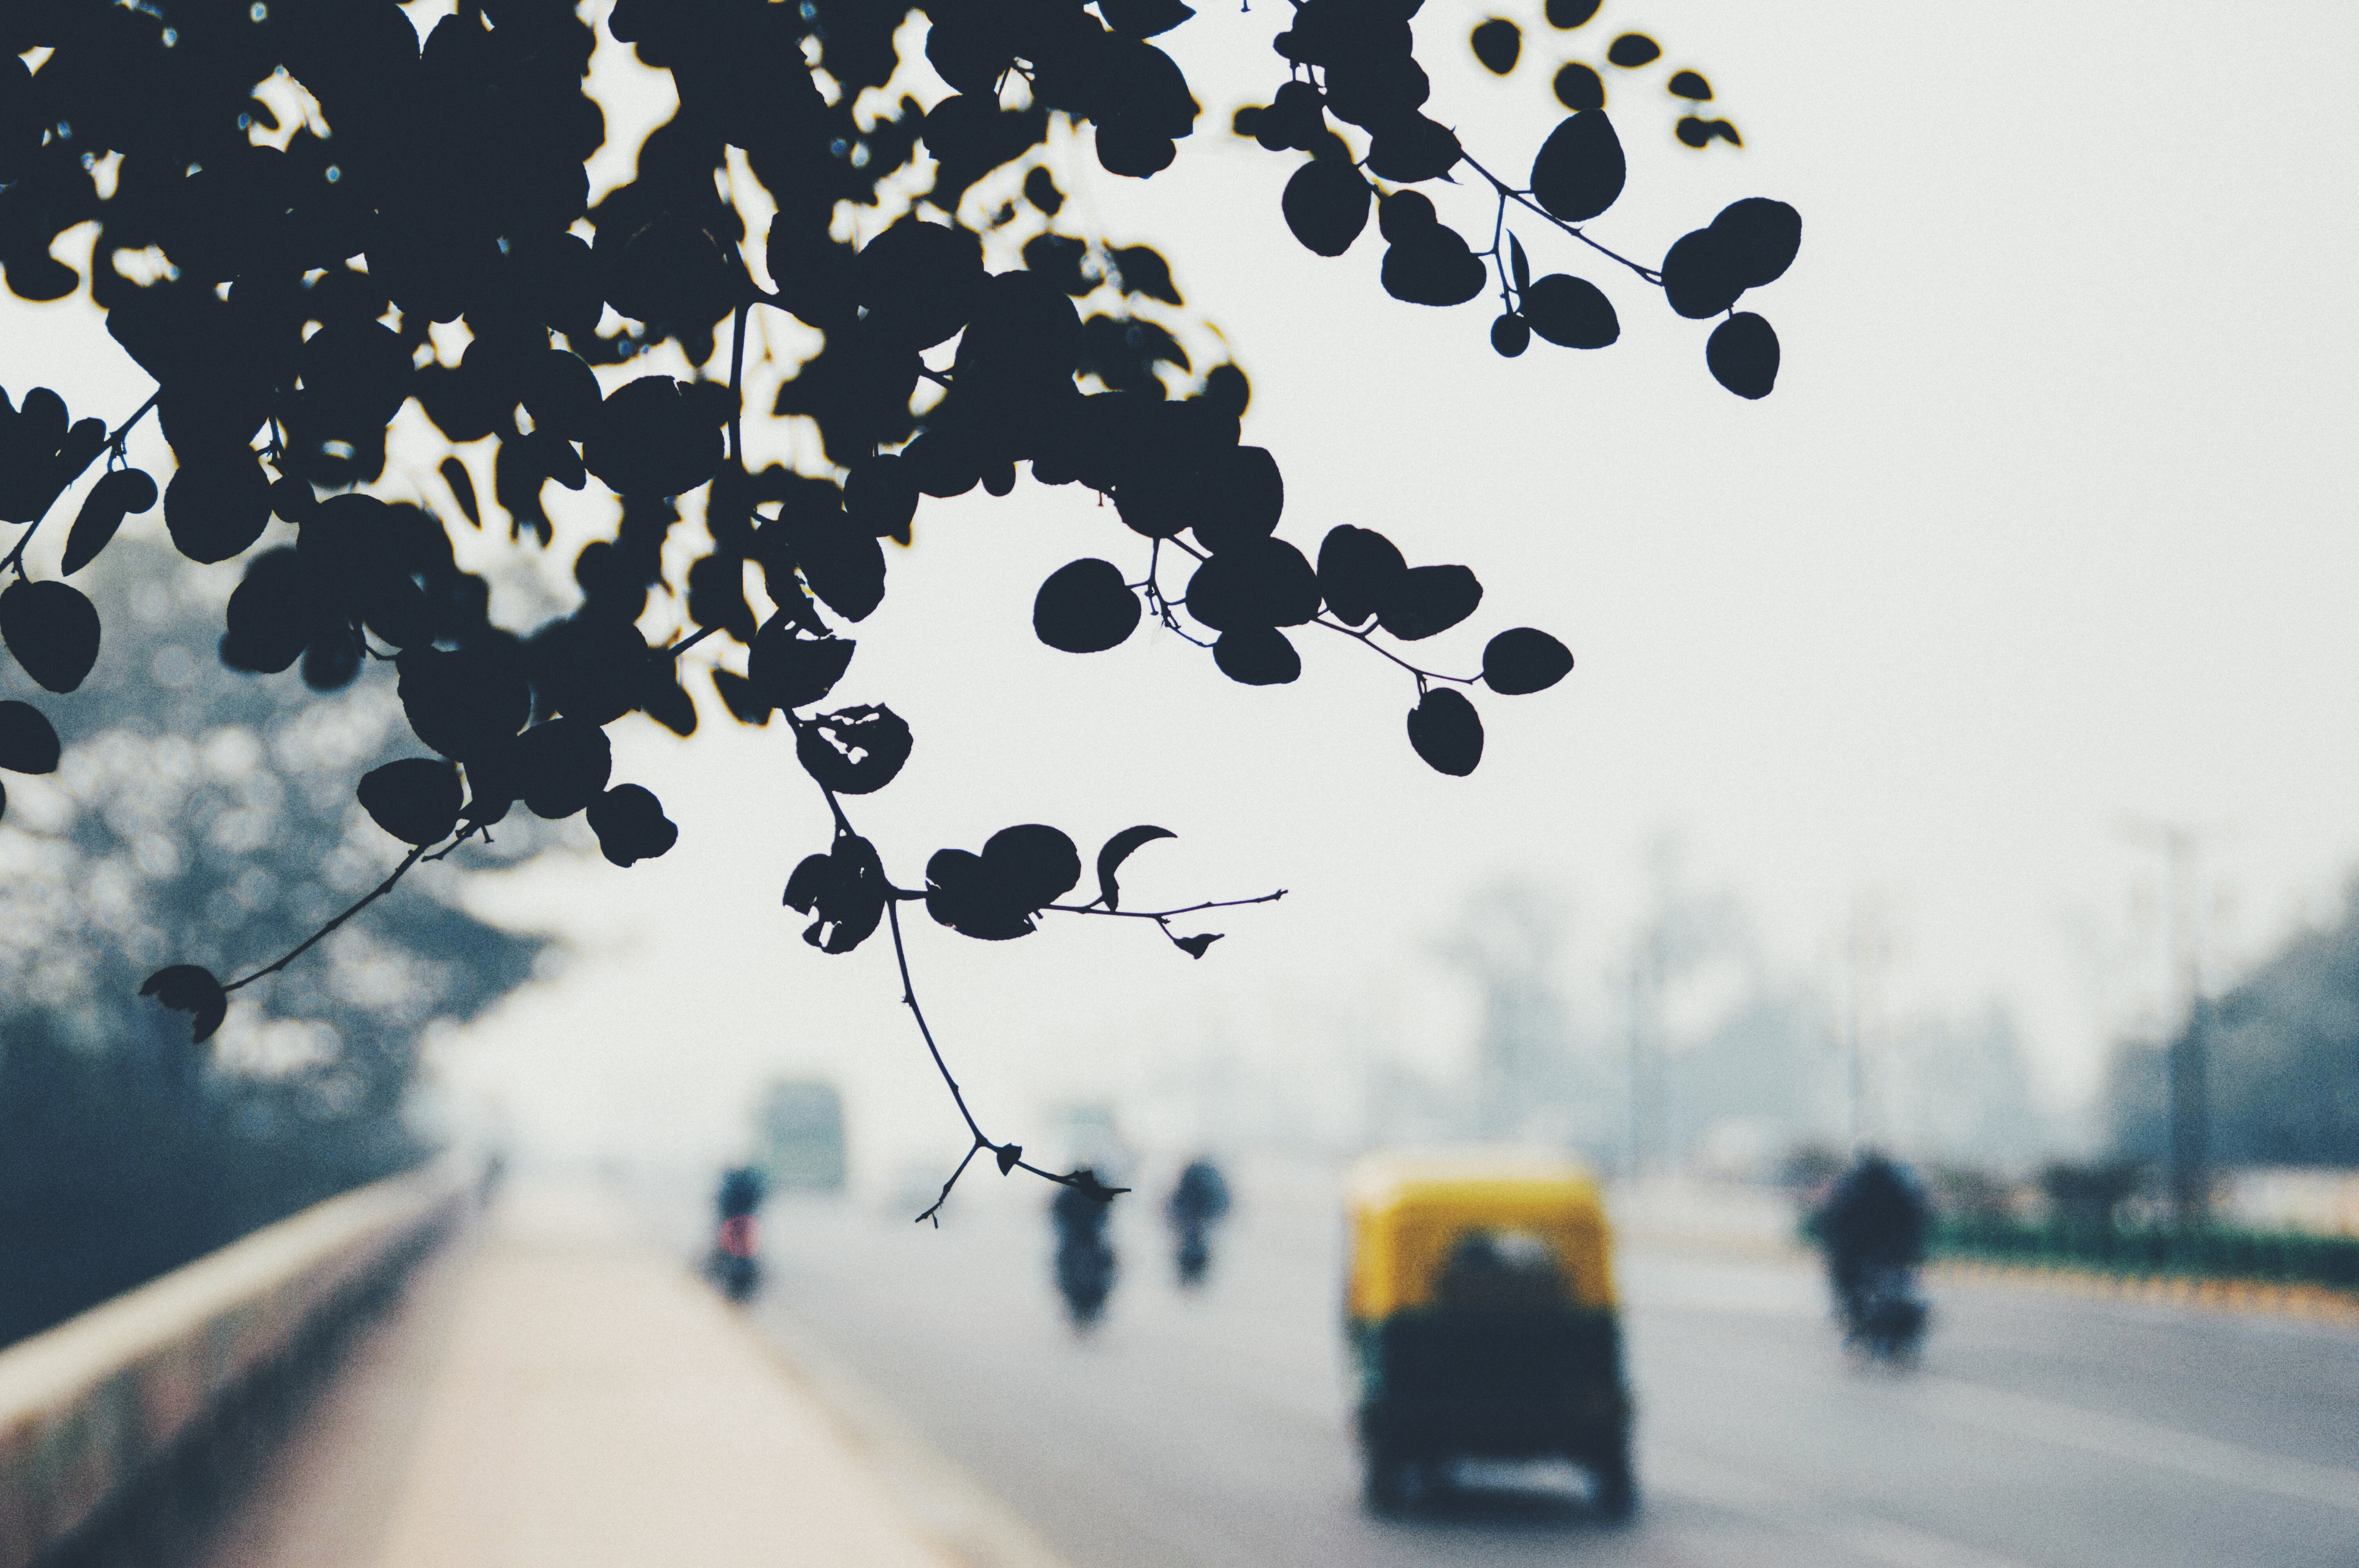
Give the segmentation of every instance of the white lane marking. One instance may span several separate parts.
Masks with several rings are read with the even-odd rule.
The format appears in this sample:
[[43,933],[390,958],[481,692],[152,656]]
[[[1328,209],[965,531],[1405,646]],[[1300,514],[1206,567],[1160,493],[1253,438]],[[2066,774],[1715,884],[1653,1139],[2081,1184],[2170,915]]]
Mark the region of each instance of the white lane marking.
[[1941,1377],[1919,1376],[1911,1385],[1931,1413],[2006,1435],[2031,1439],[2130,1463],[2169,1469],[2198,1479],[2359,1513],[2359,1470],[2317,1464],[2120,1417],[2105,1415],[2035,1396],[1995,1390]]
[[1679,1496],[1796,1534],[1825,1540],[1862,1558],[1894,1568],[2030,1568],[2019,1559],[1992,1553],[1897,1521],[1832,1508],[1818,1498],[1658,1444],[1643,1444],[1641,1482],[1647,1489]]

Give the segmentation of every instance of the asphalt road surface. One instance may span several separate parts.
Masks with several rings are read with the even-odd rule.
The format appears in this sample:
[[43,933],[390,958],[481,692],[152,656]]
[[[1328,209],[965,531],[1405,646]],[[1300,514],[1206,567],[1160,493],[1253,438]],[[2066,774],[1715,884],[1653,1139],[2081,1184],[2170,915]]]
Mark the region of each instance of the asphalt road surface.
[[1575,1475],[1507,1465],[1464,1474],[1457,1489],[1405,1519],[1375,1519],[1361,1509],[1338,1320],[1341,1239],[1329,1185],[1314,1174],[1244,1172],[1207,1288],[1182,1295],[1151,1203],[1125,1202],[1115,1229],[1124,1270],[1105,1321],[1087,1337],[1067,1328],[1050,1283],[1045,1194],[990,1177],[935,1230],[845,1201],[774,1200],[766,1216],[769,1280],[752,1314],[783,1341],[820,1346],[1077,1568],[1225,1568],[1551,1563],[1999,1568],[2359,1565],[2359,1331],[2269,1317],[2137,1305],[1996,1285],[1934,1286],[1934,1330],[1920,1367],[1907,1374],[1854,1368],[1840,1354],[1818,1278],[1805,1264],[1627,1249],[1618,1259],[1638,1424],[1639,1517],[1620,1527],[1593,1518]]

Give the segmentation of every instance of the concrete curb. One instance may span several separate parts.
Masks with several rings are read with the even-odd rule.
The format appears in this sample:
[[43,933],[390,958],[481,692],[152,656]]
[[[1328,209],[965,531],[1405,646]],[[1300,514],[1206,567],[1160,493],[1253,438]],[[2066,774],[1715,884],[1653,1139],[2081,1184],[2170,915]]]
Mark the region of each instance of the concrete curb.
[[2359,1293],[2322,1286],[2235,1279],[2210,1279],[2167,1275],[2124,1275],[2060,1265],[2013,1264],[1951,1258],[1935,1261],[1927,1271],[1933,1277],[1950,1282],[2044,1290],[2058,1292],[2220,1312],[2270,1315],[2359,1327]]

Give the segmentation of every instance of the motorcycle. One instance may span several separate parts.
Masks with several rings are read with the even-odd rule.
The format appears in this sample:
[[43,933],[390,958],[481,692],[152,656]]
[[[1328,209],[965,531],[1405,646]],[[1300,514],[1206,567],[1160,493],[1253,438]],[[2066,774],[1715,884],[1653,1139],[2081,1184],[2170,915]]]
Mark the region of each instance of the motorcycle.
[[705,1260],[705,1273],[731,1302],[743,1303],[750,1298],[760,1282],[758,1208],[765,1195],[766,1184],[758,1169],[742,1166],[725,1173],[716,1200],[719,1222],[716,1238]]
[[1209,1159],[1198,1159],[1187,1167],[1166,1203],[1166,1216],[1176,1239],[1175,1263],[1178,1281],[1183,1290],[1202,1285],[1211,1263],[1210,1232],[1228,1211],[1230,1201],[1227,1186],[1217,1167]]
[[1055,1280],[1076,1331],[1087,1332],[1102,1316],[1116,1276],[1116,1258],[1106,1233],[1107,1204],[1070,1186],[1060,1190],[1050,1208],[1059,1237],[1055,1260]]
[[1900,1265],[1881,1265],[1864,1268],[1854,1288],[1847,1292],[1843,1303],[1845,1349],[1864,1359],[1890,1366],[1913,1366],[1919,1357],[1930,1317],[1930,1308],[1917,1291],[1914,1269]]
[[715,1243],[707,1260],[707,1273],[730,1301],[742,1303],[751,1297],[760,1283],[761,1268],[758,1253],[758,1225],[751,1214],[725,1217],[721,1223]]

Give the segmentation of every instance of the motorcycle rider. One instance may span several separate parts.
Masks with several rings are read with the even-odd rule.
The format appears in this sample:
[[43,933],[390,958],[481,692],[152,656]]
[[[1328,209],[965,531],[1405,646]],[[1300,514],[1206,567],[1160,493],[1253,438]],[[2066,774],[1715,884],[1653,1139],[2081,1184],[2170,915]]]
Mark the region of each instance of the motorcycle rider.
[[1231,1196],[1220,1170],[1209,1158],[1198,1157],[1185,1167],[1166,1203],[1166,1217],[1175,1234],[1177,1278],[1183,1289],[1201,1283],[1210,1263],[1209,1232],[1227,1214]]
[[708,1263],[708,1271],[732,1301],[743,1301],[750,1296],[759,1279],[759,1236],[756,1212],[766,1195],[766,1183],[760,1170],[746,1165],[724,1172],[716,1197],[718,1231]]
[[[1914,1176],[1881,1152],[1871,1149],[1864,1152],[1834,1184],[1812,1217],[1812,1227],[1824,1251],[1831,1285],[1852,1339],[1880,1334],[1902,1341],[1912,1340],[1922,1325],[1923,1309],[1912,1289],[1913,1271],[1925,1258],[1930,1215],[1929,1204]],[[1875,1321],[1877,1304],[1887,1300],[1900,1303],[1905,1322],[1887,1326]]]
[[1116,1259],[1106,1231],[1111,1206],[1091,1171],[1075,1172],[1075,1175],[1089,1178],[1087,1184],[1072,1184],[1060,1185],[1051,1205],[1051,1218],[1058,1235],[1056,1279],[1076,1329],[1091,1328],[1102,1314],[1114,1280]]

